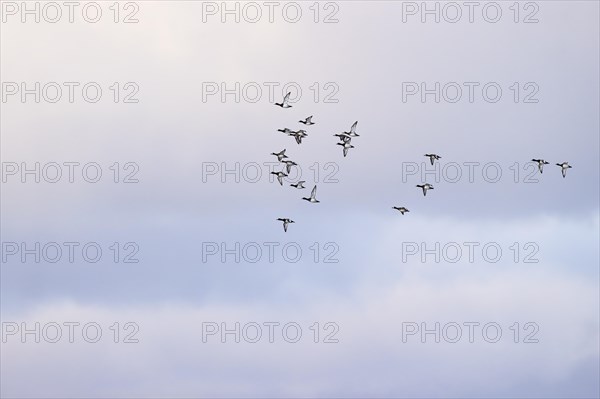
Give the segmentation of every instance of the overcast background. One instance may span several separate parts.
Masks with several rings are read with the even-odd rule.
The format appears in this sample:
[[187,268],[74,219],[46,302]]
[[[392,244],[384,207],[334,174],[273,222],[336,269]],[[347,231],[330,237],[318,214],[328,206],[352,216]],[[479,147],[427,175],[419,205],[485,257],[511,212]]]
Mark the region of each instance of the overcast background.
[[[240,21],[222,13],[223,3],[140,1],[137,6],[120,3],[119,23],[113,22],[112,2],[98,2],[103,14],[97,24],[84,21],[79,5],[70,24],[65,6],[58,23],[21,21],[21,3],[2,3],[0,67],[2,87],[1,150],[3,177],[1,189],[1,315],[4,335],[1,354],[2,397],[586,397],[599,397],[599,5],[593,1],[545,1],[520,3],[517,23],[513,2],[496,2],[502,13],[496,24],[481,15],[486,2],[480,2],[470,23],[466,5],[458,22],[448,22],[455,12],[444,3],[428,2],[442,13],[438,24],[432,16],[409,15],[412,4],[388,1],[298,2],[300,21],[293,23],[295,4],[278,3],[270,23],[267,5],[257,2],[263,16],[254,23],[255,7],[239,2]],[[6,173],[12,165],[33,167],[35,163],[98,162],[103,173],[99,183],[87,183],[78,168],[71,184],[65,166],[57,184]],[[97,322],[103,331],[98,343],[86,343],[78,329],[71,344],[65,326],[59,343],[35,342],[34,335],[6,335],[10,325],[34,329],[34,323]],[[272,344],[265,328],[258,344],[214,334],[203,343],[201,326],[209,321],[221,324],[279,322]],[[58,103],[7,94],[9,82],[35,84],[78,82],[73,103],[68,102],[66,85]],[[36,244],[80,242],[72,264],[65,251],[57,263],[9,254],[10,243]],[[301,166],[307,189],[297,190],[270,179],[268,164],[281,149]],[[465,89],[457,103],[418,94],[403,100],[403,82],[426,83],[428,89],[454,81]],[[464,327],[458,343],[418,333],[403,340],[403,322],[430,328],[455,322]],[[441,155],[439,170],[453,162],[461,166],[462,177],[451,183],[454,173],[420,176],[430,151]],[[439,260],[405,253],[412,244],[430,249],[456,242],[464,251],[456,263],[453,248]],[[224,243],[228,250],[255,242],[263,251],[255,263],[255,245],[237,263],[234,255],[206,254],[207,243]],[[300,146],[276,129],[303,127],[297,121],[311,115],[316,123]],[[354,147],[345,159],[333,134],[349,129],[354,120],[359,121]],[[274,107],[291,81],[301,88],[291,109]],[[89,242],[97,242],[104,252],[97,264],[84,261],[80,247]],[[100,101],[88,104],[81,95],[81,86],[96,81],[103,89]],[[302,327],[301,341],[291,344],[282,337],[281,326],[294,321]],[[496,344],[485,341],[480,326],[492,322],[502,326],[502,336]],[[492,103],[483,98],[481,88],[492,81],[503,89],[500,100]],[[480,248],[492,242],[503,251],[498,262],[487,261]],[[297,262],[287,261],[281,248],[289,242],[303,250]],[[123,183],[126,162],[136,163],[138,183]],[[138,325],[137,343],[123,343],[127,321]],[[122,103],[127,81],[137,84],[136,103]],[[136,243],[138,263],[123,263],[127,242]],[[239,81],[239,96],[206,93],[206,88],[234,88]],[[533,172],[532,157],[549,160],[542,175]],[[525,343],[527,322],[537,325],[536,342]],[[327,321],[336,324],[335,343],[325,343]],[[317,182],[319,205],[302,201]],[[425,180],[436,186],[425,198],[416,186]],[[480,322],[471,344],[464,322]],[[482,175],[482,165],[491,163],[503,173],[494,184],[495,168]],[[556,163],[565,161],[573,165],[564,180]],[[464,242],[479,242],[471,263]],[[464,82],[478,82],[471,103]],[[284,234],[279,216],[296,220]],[[113,82],[121,84],[119,103],[113,102]],[[109,247],[117,241],[121,249],[117,264]],[[479,162],[470,183],[466,163]],[[271,263],[265,243],[277,243]],[[114,183],[112,165],[119,162],[119,183]],[[535,86],[537,103],[523,101]],[[109,327],[120,322],[118,344]],[[406,206],[411,212],[402,216],[391,206]],[[318,343],[309,327],[319,321]],[[121,23],[131,11],[138,23]],[[272,100],[266,82],[276,84]],[[523,23],[528,14],[538,23]],[[513,324],[519,322],[516,343]]]

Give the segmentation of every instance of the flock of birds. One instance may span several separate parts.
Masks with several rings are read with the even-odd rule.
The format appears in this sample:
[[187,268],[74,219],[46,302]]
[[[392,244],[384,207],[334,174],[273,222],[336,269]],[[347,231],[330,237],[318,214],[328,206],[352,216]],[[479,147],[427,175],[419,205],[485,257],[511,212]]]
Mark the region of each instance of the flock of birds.
[[[356,133],[356,129],[358,121],[356,121],[351,127],[349,132],[344,132],[337,134],[333,134],[341,140],[336,144],[343,147],[343,155],[346,157],[350,148],[355,148],[351,143],[352,138],[360,136]],[[278,131],[290,136],[294,137],[297,144],[302,144],[302,139],[308,136],[305,130],[301,129],[294,131],[286,127],[283,129],[278,129]],[[292,166],[297,165],[297,164],[291,161],[286,161],[282,159],[287,157],[285,154],[285,149],[281,153],[272,153],[272,155],[276,155],[280,162],[286,163],[286,168],[288,174]],[[281,103],[275,103],[275,105],[284,108],[289,108],[293,107],[289,103],[290,92],[288,92]],[[298,122],[308,126],[316,124],[312,120],[313,116],[310,116]],[[287,176],[271,172],[278,175],[278,178]],[[283,183],[279,180],[281,185]]]
[[[566,173],[569,168],[573,168],[567,163],[569,162],[563,162],[561,163],[556,163],[557,166],[561,167],[561,172],[564,179],[566,177]],[[550,163],[542,159],[532,159],[532,162],[536,162],[538,166],[540,173],[543,173],[543,166],[548,164]]]
[[[562,175],[564,179],[566,176],[566,172],[569,168],[573,168],[566,161],[561,163],[556,163],[557,166],[561,167]],[[532,159],[532,163],[533,162],[537,163],[538,169],[543,174],[543,166],[550,163],[542,159]],[[416,187],[421,188],[424,196],[426,196],[428,190],[434,189],[433,185],[426,183],[422,185],[416,185]],[[436,154],[427,154],[423,155],[430,159],[431,165],[434,165],[434,161],[439,161],[442,157]],[[405,207],[404,206],[400,207],[391,207],[397,210],[403,215],[407,212],[411,212]]]
[[[284,165],[284,170],[270,173],[275,175],[279,184],[283,186],[283,179],[288,176],[292,167],[298,164],[290,159],[286,154],[286,148],[278,152],[274,152],[270,154],[277,157],[278,161]],[[335,144],[342,146],[343,156],[347,157],[349,149],[356,148],[351,144],[352,138],[359,137],[356,131],[358,120],[352,124],[349,131],[333,135],[341,141]],[[294,138],[297,144],[302,144],[302,140],[308,136],[306,130],[302,129],[296,131],[286,128],[276,130]],[[302,199],[312,203],[317,203],[321,202],[316,198],[317,188],[316,184],[313,188],[309,197],[302,197]],[[275,103],[275,105],[284,108],[289,108],[293,107],[289,104],[290,92],[288,92],[281,103]],[[277,220],[283,223],[284,232],[287,232],[289,224],[295,222],[289,218],[278,218]],[[306,126],[311,126],[315,124],[312,120],[312,115],[298,122]],[[306,181],[301,180],[294,184],[290,184],[290,186],[299,189],[304,189]]]
[[[335,144],[343,146],[343,156],[346,157],[350,148],[355,148],[351,143],[352,138],[360,136],[356,132],[358,121],[355,121],[348,132],[345,131],[338,134],[333,134],[341,141]],[[284,149],[277,153],[274,152],[270,154],[277,157],[278,161],[285,165],[285,171],[271,172],[271,174],[275,175],[280,185],[283,185],[283,178],[288,176],[293,166],[298,164],[292,161],[285,155],[286,149]],[[288,128],[278,129],[278,131],[290,136],[294,137],[297,144],[302,144],[302,139],[308,136],[305,130],[301,129],[294,131]],[[311,203],[319,203],[320,201],[316,199],[317,186],[315,185],[312,190],[310,197],[301,198]],[[556,163],[561,169],[562,176],[565,178],[568,169],[573,167],[566,162]],[[275,105],[284,108],[291,108],[289,101],[290,93],[288,92],[281,103],[275,103]],[[424,196],[428,195],[426,191],[434,189],[433,185],[426,183],[415,186],[422,190]],[[543,173],[543,167],[550,163],[542,159],[532,159],[537,165],[540,173]],[[277,220],[283,223],[284,232],[287,232],[289,224],[295,222],[289,218],[278,218]],[[443,157],[432,153],[423,155],[429,158],[431,165],[434,165],[435,161],[439,161]],[[298,121],[306,126],[310,126],[315,124],[312,120],[313,116],[309,116],[303,120]],[[403,215],[410,211],[404,206],[395,206],[391,208],[398,211]],[[305,181],[298,181],[297,183],[289,185],[297,189],[305,189],[304,185]]]

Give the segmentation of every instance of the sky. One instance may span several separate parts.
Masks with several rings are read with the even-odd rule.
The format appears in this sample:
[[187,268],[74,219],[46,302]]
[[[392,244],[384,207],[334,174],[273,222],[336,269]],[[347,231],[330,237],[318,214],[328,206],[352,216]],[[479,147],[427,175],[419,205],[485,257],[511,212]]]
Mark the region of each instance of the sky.
[[[599,142],[599,4],[593,1],[465,2],[203,2],[199,1],[77,2],[72,9],[62,3],[2,1],[0,33],[0,188],[0,242],[1,396],[9,398],[309,397],[444,398],[600,397]],[[281,186],[269,172],[283,170],[272,153],[282,151],[297,163]],[[347,130],[357,120],[357,134],[346,158],[333,135]],[[285,128],[307,130],[301,145],[276,130]],[[273,106],[290,90],[291,109]],[[316,184],[318,204],[302,201]],[[295,220],[285,233],[277,217]],[[549,161],[540,174],[532,158]],[[435,187],[424,196],[418,185],[428,182]],[[558,162],[572,165],[563,179]],[[423,154],[440,154],[433,166]],[[411,211],[402,215],[391,207],[405,206]],[[298,123],[313,114],[314,126]],[[305,180],[303,191],[288,185]]]

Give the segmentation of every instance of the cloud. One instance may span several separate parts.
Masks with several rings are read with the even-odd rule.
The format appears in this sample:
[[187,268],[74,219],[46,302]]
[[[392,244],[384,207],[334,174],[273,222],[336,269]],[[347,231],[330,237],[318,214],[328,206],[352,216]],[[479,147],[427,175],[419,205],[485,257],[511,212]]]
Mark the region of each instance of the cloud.
[[[553,397],[557,391],[575,398],[597,395],[598,374],[582,374],[582,370],[597,369],[598,351],[598,306],[591,306],[597,297],[597,288],[593,282],[565,278],[548,272],[532,275],[511,271],[502,277],[463,279],[449,282],[433,281],[414,275],[376,290],[370,288],[345,299],[337,295],[317,295],[292,309],[285,304],[252,304],[220,305],[216,303],[196,304],[166,301],[159,305],[115,307],[80,305],[75,302],[49,303],[23,313],[4,312],[4,322],[15,320],[40,323],[72,321],[100,323],[104,333],[100,343],[88,344],[76,333],[76,343],[69,344],[64,337],[59,344],[43,343],[20,343],[18,336],[10,336],[2,351],[3,394],[12,397],[61,397],[186,396],[254,397],[258,396],[429,397],[435,396],[494,397],[501,395],[525,397]],[[229,330],[239,321],[242,331],[248,323],[255,322],[262,326],[262,336],[258,343],[249,343],[241,332],[239,344],[231,333],[226,336],[227,343],[221,343],[220,334],[208,336],[206,344],[202,342],[202,322],[224,322]],[[122,327],[127,320],[139,324],[136,344],[112,343],[113,333],[109,328],[117,320]],[[436,321],[440,323],[440,344],[433,334],[426,335],[424,344],[420,334],[402,337],[402,323],[410,322],[434,330]],[[295,321],[303,330],[299,343],[288,343],[283,337],[282,326]],[[502,328],[502,338],[496,343],[486,342],[481,328],[489,322],[496,322]],[[340,343],[322,343],[333,328],[324,330],[325,322],[335,322],[340,328],[334,336]],[[446,338],[454,335],[452,327],[444,327],[453,321],[461,326],[463,335],[457,343],[450,343]],[[526,322],[534,322],[540,329],[533,335],[540,343],[523,343],[533,331],[533,327],[525,329]],[[274,330],[274,343],[269,343],[266,322],[280,322]],[[478,322],[470,344],[466,322]],[[319,322],[319,343],[314,343],[314,322]],[[518,343],[513,343],[515,322],[519,323]],[[254,331],[248,326],[247,337],[254,336]]]

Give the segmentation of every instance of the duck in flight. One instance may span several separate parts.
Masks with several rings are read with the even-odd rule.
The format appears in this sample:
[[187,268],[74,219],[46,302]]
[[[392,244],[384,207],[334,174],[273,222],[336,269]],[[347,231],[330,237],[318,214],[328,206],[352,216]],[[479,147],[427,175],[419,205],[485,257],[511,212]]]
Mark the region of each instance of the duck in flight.
[[271,155],[273,155],[277,156],[279,162],[283,162],[281,161],[285,158],[288,158],[287,154],[286,156],[285,153],[286,149],[284,149],[278,153],[271,153]]
[[537,163],[538,168],[541,174],[542,172],[543,174],[543,169],[544,165],[546,165],[550,163],[542,159],[533,159],[530,161]]
[[285,96],[282,102],[283,103],[275,103],[276,106],[280,106],[282,108],[289,108],[292,106],[290,105],[289,104],[289,99],[291,92],[288,92]]
[[561,170],[563,178],[567,177],[566,176],[567,169],[571,168],[573,167],[569,165],[568,162],[564,162],[562,163],[557,163],[556,165],[561,167]]
[[291,184],[289,185],[298,189],[303,189],[305,188],[303,184],[306,182],[304,181],[299,181],[295,184]]
[[339,134],[335,134],[333,135],[337,137],[343,142],[347,142],[351,141],[351,137],[349,136],[345,133],[341,133]]
[[429,157],[432,166],[433,164],[434,166],[434,161],[437,160],[438,160],[442,157],[436,154],[426,154],[423,156]]
[[292,130],[288,128],[283,128],[285,129],[278,129],[276,130],[285,134],[286,134],[290,135],[288,134],[292,133]]
[[425,197],[427,192],[429,189],[434,189],[434,188],[431,184],[427,183],[423,184],[425,185],[416,185],[416,187],[422,188],[423,194]]
[[287,232],[288,226],[288,224],[292,223],[296,223],[294,221],[288,218],[279,218],[276,220],[283,222],[284,233],[285,232]]
[[282,171],[279,172],[271,172],[271,174],[276,175],[278,180],[281,186],[282,184],[283,186],[283,177],[285,177],[289,176]]
[[298,164],[290,160],[285,160],[281,162],[286,165],[286,172],[289,174],[291,170],[291,166],[296,166]]
[[312,203],[317,203],[321,202],[316,199],[316,194],[317,186],[315,185],[311,192],[311,196],[307,198],[308,197],[304,197],[301,199],[306,200]]
[[306,125],[313,125],[316,123],[312,122],[312,120],[313,116],[309,116],[303,121],[301,120],[298,122]]
[[401,207],[393,207],[391,208],[398,210],[403,216],[405,212],[411,212],[408,209],[403,206]]
[[356,133],[356,129],[358,121],[355,121],[351,128],[349,132],[342,132],[345,134],[350,137],[358,137],[360,136]]
[[351,148],[355,148],[352,144],[351,146],[350,140],[346,141],[342,142],[344,143],[337,143],[335,144],[343,146],[343,156],[346,157],[349,149]]
[[307,135],[305,131],[303,130],[297,130],[299,131],[289,133],[287,134],[294,137],[297,143],[297,144],[301,144],[303,138],[307,137]]

